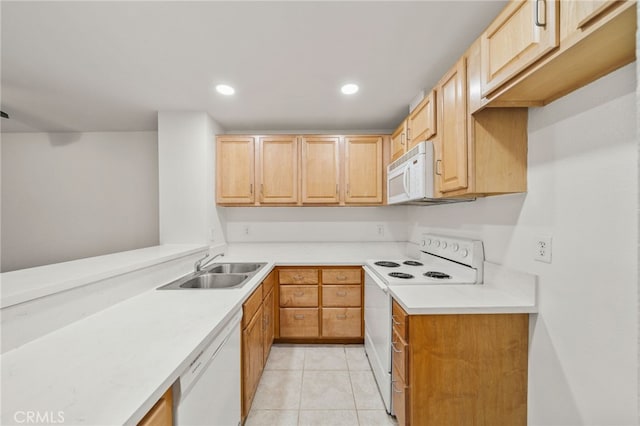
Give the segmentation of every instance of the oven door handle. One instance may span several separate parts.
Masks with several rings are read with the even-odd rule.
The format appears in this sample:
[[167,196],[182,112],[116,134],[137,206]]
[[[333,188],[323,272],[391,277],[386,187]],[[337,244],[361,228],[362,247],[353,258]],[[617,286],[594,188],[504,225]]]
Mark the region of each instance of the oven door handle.
[[388,287],[379,281],[372,271],[366,267],[364,268],[366,273],[369,277],[371,281],[372,281],[376,284],[378,288],[386,294],[388,294]]
[[407,196],[410,196],[409,188],[410,168],[410,167],[408,163],[404,170],[403,175],[403,187],[404,191]]

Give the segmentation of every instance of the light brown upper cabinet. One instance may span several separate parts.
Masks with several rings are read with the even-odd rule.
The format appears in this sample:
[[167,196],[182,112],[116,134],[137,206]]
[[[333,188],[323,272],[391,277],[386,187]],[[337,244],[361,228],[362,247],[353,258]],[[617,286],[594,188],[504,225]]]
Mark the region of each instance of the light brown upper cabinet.
[[340,137],[334,136],[304,136],[301,138],[302,144],[301,169],[302,169],[302,202],[307,203],[328,204],[339,203],[340,164],[339,160],[340,156]]
[[345,160],[345,203],[381,203],[383,198],[383,163],[382,159],[383,149],[383,138],[379,136],[348,136],[344,138]]
[[481,37],[482,45],[481,57],[482,67],[482,98],[473,111],[488,107],[543,106],[635,60],[637,16],[636,1],[590,0],[511,1]]
[[216,173],[216,199],[217,203],[240,204],[250,204],[254,203],[254,195],[255,137],[221,136],[217,138],[216,147],[217,162]]
[[474,197],[510,193],[525,192],[527,188],[527,121],[528,113],[526,108],[487,108],[473,114],[470,108],[480,102],[480,42],[478,39],[468,51],[445,76],[438,85],[438,134],[435,139],[436,173],[436,183],[439,196],[448,198],[465,197]]
[[282,136],[262,136],[258,138],[259,144],[258,188],[260,204],[298,203],[298,137],[289,135]]
[[422,141],[431,139],[436,133],[436,116],[435,91],[432,90],[418,105],[410,114],[407,120],[407,137],[408,143],[407,150],[412,148]]
[[467,93],[466,86],[466,58],[462,57],[456,64],[442,79],[438,85],[440,120],[440,133],[439,137],[440,143],[440,158],[436,160],[436,172],[440,177],[440,189],[443,193],[468,187],[467,155],[468,151],[467,145],[466,110]]
[[403,155],[406,151],[407,145],[406,141],[407,131],[407,120],[404,120],[392,134],[390,144],[390,156],[391,154],[390,162],[394,161]]
[[557,26],[557,9],[555,0],[517,0],[509,3],[481,36],[482,62],[482,95],[486,96],[521,71],[558,46],[559,42],[559,36]]

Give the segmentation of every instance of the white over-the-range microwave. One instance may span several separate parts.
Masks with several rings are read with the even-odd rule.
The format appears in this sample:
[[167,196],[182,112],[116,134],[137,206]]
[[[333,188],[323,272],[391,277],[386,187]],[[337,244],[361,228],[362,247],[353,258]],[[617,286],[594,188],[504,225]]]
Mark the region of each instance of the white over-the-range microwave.
[[419,143],[413,148],[388,166],[387,171],[387,204],[394,204],[418,202],[424,203],[427,202],[436,202],[439,200],[434,199],[434,150],[433,143],[428,141],[424,141]]
[[434,181],[434,147],[432,141],[422,141],[387,167],[387,204],[437,204],[466,201],[471,201],[475,199],[449,199],[435,198]]

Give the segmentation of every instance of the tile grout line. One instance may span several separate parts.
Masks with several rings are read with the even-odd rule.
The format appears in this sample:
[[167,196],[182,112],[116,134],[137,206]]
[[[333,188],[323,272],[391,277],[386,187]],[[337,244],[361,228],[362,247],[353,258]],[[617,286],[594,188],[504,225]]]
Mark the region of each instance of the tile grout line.
[[347,369],[349,380],[350,385],[353,399],[356,416],[356,418],[358,425],[360,425],[360,421],[358,411],[357,403],[355,397],[355,393],[353,384],[351,376],[351,370],[347,357],[346,345],[344,348],[345,360],[347,364]]

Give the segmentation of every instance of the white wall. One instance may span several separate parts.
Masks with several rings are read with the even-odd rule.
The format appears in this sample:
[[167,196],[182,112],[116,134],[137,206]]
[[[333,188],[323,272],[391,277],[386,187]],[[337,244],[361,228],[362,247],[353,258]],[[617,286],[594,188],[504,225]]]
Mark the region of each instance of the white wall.
[[84,133],[3,133],[1,142],[2,210],[2,262],[1,271],[7,271],[151,246],[158,243],[158,215],[157,132],[91,132]]
[[[387,207],[233,207],[223,208],[225,212],[227,238],[228,242],[325,242],[334,241],[339,242],[362,241],[407,241],[407,208],[403,206]],[[382,227],[381,233],[378,227]]]
[[[637,271],[638,199],[638,156],[636,128],[636,69],[633,63],[543,108],[529,110],[528,193],[484,199],[473,203],[423,208],[411,206],[409,214],[411,241],[417,241],[421,232],[428,231],[476,237],[484,240],[487,260],[539,275],[539,312],[531,327],[529,390],[529,423],[533,425],[631,425],[638,421],[638,275]],[[534,241],[538,235],[552,235],[552,264],[533,261]]]
[[160,201],[159,215],[160,229],[160,243],[202,243],[216,245],[225,243],[224,232],[215,203],[215,134],[222,133],[222,129],[208,114],[201,112],[170,112],[158,112],[159,185]]

